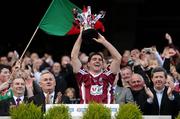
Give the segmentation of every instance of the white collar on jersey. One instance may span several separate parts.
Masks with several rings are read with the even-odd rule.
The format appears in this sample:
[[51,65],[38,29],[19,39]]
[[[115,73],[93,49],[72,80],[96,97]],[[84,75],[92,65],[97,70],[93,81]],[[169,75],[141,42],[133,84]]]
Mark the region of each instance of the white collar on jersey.
[[101,72],[97,74],[93,74],[93,73],[89,71],[89,72],[93,77],[97,77],[104,71],[101,71]]

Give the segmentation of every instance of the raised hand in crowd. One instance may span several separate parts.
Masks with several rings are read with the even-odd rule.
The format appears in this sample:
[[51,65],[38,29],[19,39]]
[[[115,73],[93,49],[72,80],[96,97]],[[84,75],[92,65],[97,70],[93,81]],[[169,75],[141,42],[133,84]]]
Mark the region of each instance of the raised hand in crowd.
[[51,55],[47,53],[44,53],[44,55],[41,59],[50,66],[52,66],[54,62]]
[[10,66],[14,66],[13,65],[17,60],[18,62],[19,56],[19,55],[17,51],[16,50],[8,52],[7,56],[8,60]]
[[55,100],[55,104],[60,104],[62,100],[62,93],[59,91],[57,94],[57,96]]
[[150,88],[145,85],[147,84],[144,84],[145,93],[149,96],[147,97],[153,100],[154,99],[154,95],[150,89],[148,89]]
[[169,33],[166,33],[165,35],[165,39],[169,40],[168,41],[168,44],[172,44],[172,39]]
[[176,55],[176,50],[174,48],[166,47],[165,47],[162,54],[162,57],[167,58],[168,58],[172,57]]
[[14,66],[12,66],[12,73],[20,69],[22,65],[21,66],[21,62],[22,61],[18,60],[16,61]]
[[3,83],[0,85],[0,92],[5,89],[9,87],[10,83],[8,81]]
[[33,82],[34,80],[33,79],[28,77],[25,81],[26,86],[25,84],[27,90],[27,94],[28,98],[29,98],[33,96],[34,96],[33,89],[34,91],[33,86]]
[[22,64],[22,69],[27,69],[32,70],[32,61],[29,57],[25,57],[23,60],[21,66]]
[[174,89],[174,83],[171,81],[169,81],[169,84],[167,92],[168,97],[171,97],[173,95],[172,92]]

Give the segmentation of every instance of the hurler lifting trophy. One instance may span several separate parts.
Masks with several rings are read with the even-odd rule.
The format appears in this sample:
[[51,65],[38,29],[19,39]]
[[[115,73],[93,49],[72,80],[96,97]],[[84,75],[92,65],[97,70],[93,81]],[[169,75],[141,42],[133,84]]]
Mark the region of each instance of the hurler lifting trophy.
[[87,8],[84,8],[82,12],[83,13],[79,13],[77,9],[75,7],[73,10],[74,20],[75,24],[83,26],[82,38],[84,42],[85,40],[86,44],[87,42],[91,42],[92,40],[92,38],[98,38],[98,32],[96,28],[96,24],[100,18],[104,18],[105,14],[105,11],[100,11],[99,14],[92,14],[91,11],[91,6],[87,6]]

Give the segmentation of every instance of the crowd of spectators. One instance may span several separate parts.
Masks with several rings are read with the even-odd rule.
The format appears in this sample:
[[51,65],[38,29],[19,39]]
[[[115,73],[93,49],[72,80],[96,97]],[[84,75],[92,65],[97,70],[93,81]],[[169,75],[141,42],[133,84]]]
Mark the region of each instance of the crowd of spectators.
[[9,51],[6,56],[0,56],[0,115],[4,116],[9,115],[8,111],[10,107],[15,107],[17,104],[16,99],[20,99],[20,103],[33,101],[36,105],[44,105],[41,110],[45,111],[45,104],[85,104],[91,101],[107,104],[122,104],[130,102],[138,104],[144,115],[172,115],[173,119],[177,115],[180,110],[180,53],[178,47],[173,42],[173,40],[170,35],[166,32],[165,37],[169,43],[164,48],[163,52],[159,52],[155,46],[139,49],[125,50],[121,56],[115,48],[100,34],[98,39],[93,39],[98,43],[104,45],[106,49],[108,49],[110,55],[106,55],[102,52],[87,54],[80,51],[81,42],[81,33],[79,36],[72,50],[71,56],[63,55],[58,61],[54,61],[52,54],[44,53],[44,57],[40,57],[38,53],[34,52],[24,56],[20,62],[19,55],[16,51]]

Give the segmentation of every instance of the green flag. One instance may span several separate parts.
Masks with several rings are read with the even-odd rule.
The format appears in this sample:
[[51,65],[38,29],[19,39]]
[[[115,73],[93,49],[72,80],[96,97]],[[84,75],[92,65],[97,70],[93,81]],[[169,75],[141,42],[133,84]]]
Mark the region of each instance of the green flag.
[[68,0],[53,0],[49,7],[44,16],[40,22],[39,24],[39,28],[46,32],[47,34],[59,36],[63,36],[67,34],[72,29],[73,25],[74,17],[72,12],[73,8],[78,8],[80,10],[79,8]]

